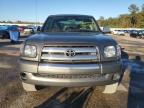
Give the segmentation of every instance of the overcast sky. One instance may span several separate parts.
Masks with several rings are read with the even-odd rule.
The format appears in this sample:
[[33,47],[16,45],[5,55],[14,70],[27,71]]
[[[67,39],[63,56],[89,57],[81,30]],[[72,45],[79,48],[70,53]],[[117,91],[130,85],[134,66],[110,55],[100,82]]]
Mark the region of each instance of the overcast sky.
[[143,3],[144,5],[144,0],[0,0],[0,20],[10,20],[15,21],[19,20],[26,21],[36,21],[43,22],[49,15],[56,14],[84,14],[93,15],[97,20],[100,16],[104,16],[105,18],[112,17],[116,17],[121,14],[129,13],[128,10],[128,6],[133,3],[140,7]]

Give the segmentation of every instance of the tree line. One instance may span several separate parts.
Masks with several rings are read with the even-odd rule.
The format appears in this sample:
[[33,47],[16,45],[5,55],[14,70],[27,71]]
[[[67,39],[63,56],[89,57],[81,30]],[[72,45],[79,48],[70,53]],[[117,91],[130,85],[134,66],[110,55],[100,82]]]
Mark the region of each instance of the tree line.
[[23,21],[17,20],[19,21],[0,21],[0,23],[4,23],[17,24],[42,24],[44,23],[38,22],[33,22],[27,21]]
[[139,28],[144,28],[144,4],[140,7],[139,7],[135,4],[131,4],[128,8],[128,9],[130,13],[131,14],[122,14],[115,18],[110,17],[107,19],[105,19],[102,15],[98,20],[98,22],[100,26],[104,27],[119,28],[130,28],[134,27]]

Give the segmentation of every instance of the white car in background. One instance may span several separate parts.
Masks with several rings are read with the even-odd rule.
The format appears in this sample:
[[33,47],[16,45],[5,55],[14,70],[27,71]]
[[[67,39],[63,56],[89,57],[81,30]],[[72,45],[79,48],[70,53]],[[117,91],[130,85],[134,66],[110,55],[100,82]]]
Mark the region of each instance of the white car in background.
[[118,35],[123,36],[125,35],[125,32],[122,30],[114,30],[113,33],[114,35]]
[[30,26],[24,29],[24,34],[32,34],[36,33],[38,33],[36,32],[41,30],[41,26]]
[[124,36],[125,34],[126,33],[122,30],[118,30],[117,35],[120,35]]
[[117,32],[117,30],[113,30],[112,33],[115,35],[117,35],[118,30]]
[[34,31],[33,27],[26,27],[24,30],[24,34],[33,34],[34,32]]

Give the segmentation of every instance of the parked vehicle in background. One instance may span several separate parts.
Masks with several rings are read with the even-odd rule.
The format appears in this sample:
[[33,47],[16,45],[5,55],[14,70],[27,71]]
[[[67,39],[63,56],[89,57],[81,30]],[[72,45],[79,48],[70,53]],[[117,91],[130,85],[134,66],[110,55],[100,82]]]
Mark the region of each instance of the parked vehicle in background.
[[35,33],[36,33],[41,30],[41,26],[34,26],[32,27],[34,32]]
[[132,30],[124,30],[125,36],[131,37],[130,36],[130,31]]
[[17,32],[17,33],[19,36],[17,37],[20,37],[20,33],[17,26],[11,25],[13,26],[6,25],[2,25],[4,26],[0,26],[0,38],[3,39],[11,39],[11,37],[10,33]]
[[125,34],[126,33],[122,30],[114,30],[111,32],[115,35],[118,35],[121,36],[119,35],[124,36]]
[[101,27],[101,30],[105,32],[103,33],[109,33],[110,35],[111,31],[109,27]]
[[23,33],[26,27],[27,26],[19,26],[18,28],[20,33]]
[[8,29],[8,26],[0,26],[0,38],[3,39],[9,39],[10,37]]
[[144,38],[144,30],[139,30],[139,34],[140,38]]
[[117,35],[121,36],[125,36],[125,32],[122,30],[117,30]]
[[130,37],[136,38],[140,38],[138,39],[142,38],[142,35],[140,35],[138,30],[131,30],[130,33]]
[[34,28],[30,26],[29,26],[25,28],[23,33],[26,34],[34,34]]
[[109,36],[104,34],[100,29],[97,23],[94,18],[94,17],[86,15],[53,15],[48,17],[42,28],[41,32],[27,38],[24,43],[23,47],[21,48],[20,67],[20,77],[22,81],[23,86],[26,91],[35,91],[37,86],[55,86],[68,87],[91,86],[104,86],[105,88],[104,93],[114,93],[117,89],[117,87],[120,82],[122,75],[121,48],[115,40]]
[[117,35],[118,30],[117,32],[117,30],[114,30],[112,31],[113,35]]

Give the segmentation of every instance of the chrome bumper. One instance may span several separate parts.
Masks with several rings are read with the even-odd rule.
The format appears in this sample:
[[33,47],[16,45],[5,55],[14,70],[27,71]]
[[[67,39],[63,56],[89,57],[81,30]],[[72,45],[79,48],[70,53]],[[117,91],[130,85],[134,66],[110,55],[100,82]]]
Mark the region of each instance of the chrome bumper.
[[85,86],[89,86],[102,85],[106,85],[114,83],[118,81],[119,80],[112,80],[112,75],[107,75],[109,76],[105,75],[100,77],[94,78],[89,78],[73,79],[64,79],[52,78],[48,78],[40,77],[36,76],[31,73],[26,73],[26,79],[21,80],[26,83],[37,85],[50,86],[59,86],[66,87]]
[[[39,63],[30,61],[20,60],[20,67],[21,71],[20,73],[22,81],[26,83],[38,85],[51,86],[61,86],[65,87],[80,86],[88,86],[101,85],[105,85],[114,83],[118,81],[119,79],[113,80],[113,75],[116,73],[121,74],[121,62],[119,61],[110,62],[106,63],[98,64],[57,64]],[[37,76],[36,74],[55,75],[59,74],[72,75],[72,74],[77,75],[82,75],[89,74],[87,75],[95,74],[99,76],[97,77],[86,77],[74,78],[70,78],[50,77]],[[22,75],[24,72],[24,78],[23,75]]]

